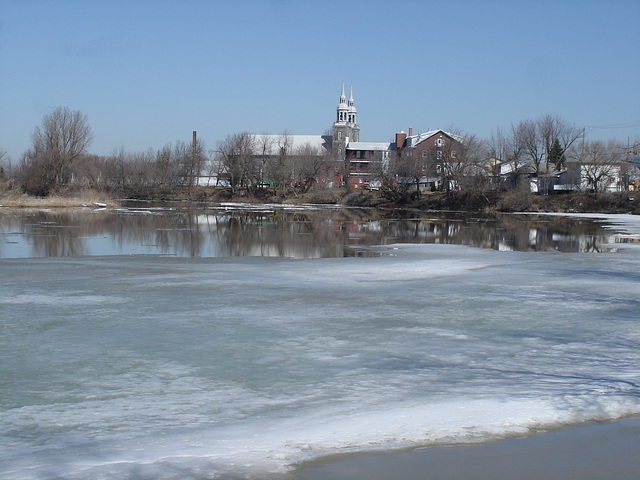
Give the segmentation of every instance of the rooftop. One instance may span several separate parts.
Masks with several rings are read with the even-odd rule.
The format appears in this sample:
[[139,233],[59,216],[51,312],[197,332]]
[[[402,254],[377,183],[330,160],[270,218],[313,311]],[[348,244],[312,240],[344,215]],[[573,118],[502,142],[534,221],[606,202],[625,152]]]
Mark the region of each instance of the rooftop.
[[465,141],[464,137],[439,129],[437,130],[431,130],[425,133],[420,134],[407,137],[407,145],[411,147],[415,146],[427,139],[439,133],[441,133],[453,139],[458,142],[463,143]]
[[346,148],[350,150],[377,151],[384,151],[394,149],[396,144],[388,142],[349,142]]

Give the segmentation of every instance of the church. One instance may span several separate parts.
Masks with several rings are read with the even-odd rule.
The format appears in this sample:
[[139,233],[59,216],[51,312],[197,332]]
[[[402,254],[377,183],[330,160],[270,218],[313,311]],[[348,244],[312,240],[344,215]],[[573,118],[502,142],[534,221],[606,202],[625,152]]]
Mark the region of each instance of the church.
[[[284,165],[286,157],[291,165],[291,184],[318,184],[333,187],[364,188],[375,189],[379,187],[378,173],[386,170],[391,162],[410,158],[421,173],[419,189],[437,189],[442,181],[443,164],[456,158],[456,152],[463,148],[464,138],[437,129],[414,136],[411,127],[407,136],[405,132],[396,133],[393,142],[360,142],[360,133],[352,86],[347,99],[343,81],[335,118],[331,130],[331,135],[294,135],[290,134],[272,135],[249,134],[250,155],[260,167],[260,184],[273,181],[262,168],[270,162]],[[302,169],[312,163],[313,167],[311,175],[300,175]],[[219,175],[215,182],[219,184],[220,175],[231,175],[218,168]],[[209,185],[213,176],[202,177]]]
[[336,114],[336,119],[332,126],[331,135],[297,135],[293,134],[281,135],[252,135],[256,154],[273,157],[281,154],[283,147],[295,156],[297,152],[306,151],[316,152],[318,156],[326,158],[326,164],[322,178],[318,178],[317,182],[337,187],[346,185],[349,181],[349,173],[350,169],[347,160],[350,155],[349,150],[352,145],[359,145],[359,134],[360,128],[357,122],[357,113],[353,96],[353,90],[351,86],[349,98],[347,99],[343,82]]
[[332,128],[333,157],[340,167],[335,170],[338,174],[332,183],[336,186],[347,186],[351,188],[367,188],[374,189],[378,187],[377,172],[385,169],[393,159],[409,158],[423,174],[419,188],[424,189],[438,189],[442,181],[443,164],[456,162],[456,153],[462,150],[465,141],[463,137],[440,130],[431,130],[425,133],[414,135],[411,127],[407,136],[404,132],[396,133],[394,142],[360,142],[360,128],[357,122],[357,111],[355,107],[352,87],[347,101],[343,84],[335,121]]

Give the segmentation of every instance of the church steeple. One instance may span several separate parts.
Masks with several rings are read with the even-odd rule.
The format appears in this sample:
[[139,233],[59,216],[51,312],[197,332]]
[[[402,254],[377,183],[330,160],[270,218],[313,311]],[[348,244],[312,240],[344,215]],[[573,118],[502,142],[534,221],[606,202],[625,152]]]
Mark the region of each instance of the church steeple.
[[337,122],[340,123],[346,122],[348,118],[348,109],[344,86],[344,81],[342,84],[342,90],[339,103],[337,110]]
[[359,142],[359,132],[360,128],[356,121],[356,116],[357,112],[354,103],[352,85],[350,89],[350,95],[348,101],[345,92],[344,82],[343,80],[339,104],[337,108],[337,117],[332,129],[332,142],[335,158],[340,161],[344,161],[345,157],[346,151],[350,142]]
[[350,123],[357,124],[356,119],[357,111],[354,105],[353,93],[353,89],[351,85],[350,90],[350,96],[348,102],[348,122]]

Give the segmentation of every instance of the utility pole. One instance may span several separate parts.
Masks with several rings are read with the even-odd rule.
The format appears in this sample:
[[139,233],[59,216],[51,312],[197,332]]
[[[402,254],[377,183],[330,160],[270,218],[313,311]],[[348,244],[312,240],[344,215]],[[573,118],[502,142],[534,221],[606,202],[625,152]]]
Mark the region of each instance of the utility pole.
[[197,144],[197,132],[193,130],[192,147],[192,155],[190,173],[189,171],[190,177],[190,181],[189,183],[191,187],[195,182],[196,175],[195,168],[196,164]]

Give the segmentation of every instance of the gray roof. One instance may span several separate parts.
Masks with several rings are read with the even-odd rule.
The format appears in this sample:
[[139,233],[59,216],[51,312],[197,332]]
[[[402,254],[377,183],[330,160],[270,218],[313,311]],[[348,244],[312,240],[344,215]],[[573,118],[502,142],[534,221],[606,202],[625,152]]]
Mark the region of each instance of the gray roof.
[[347,146],[348,150],[376,151],[386,151],[392,149],[392,143],[388,142],[349,142]]
[[407,145],[411,147],[415,147],[415,146],[431,137],[432,137],[438,133],[442,133],[460,143],[465,143],[465,138],[459,135],[453,134],[440,129],[436,130],[432,130],[425,133],[420,134],[407,137]]
[[[289,146],[291,151],[310,145],[313,148],[320,150],[326,148],[327,137],[323,135],[286,135],[289,142]],[[253,134],[256,148],[261,148],[263,140],[267,140],[269,149],[266,153],[269,155],[277,155],[279,152],[279,146],[283,141],[284,135],[257,134]]]

